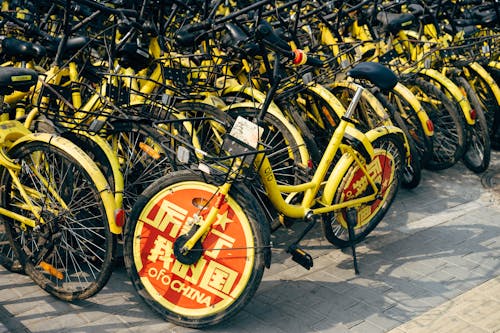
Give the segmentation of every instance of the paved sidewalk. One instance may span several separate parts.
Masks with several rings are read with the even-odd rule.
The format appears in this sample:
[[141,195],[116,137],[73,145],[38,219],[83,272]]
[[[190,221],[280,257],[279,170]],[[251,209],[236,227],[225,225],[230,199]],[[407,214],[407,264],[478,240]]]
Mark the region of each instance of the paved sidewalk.
[[[354,275],[350,253],[334,249],[322,236],[318,225],[301,246],[314,257],[314,267],[308,271],[294,263],[284,251],[289,241],[301,231],[304,225],[298,224],[289,229],[281,229],[273,234],[273,265],[267,270],[257,293],[245,309],[233,319],[209,330],[211,332],[370,332],[500,332],[500,176],[500,153],[494,152],[491,170],[481,177],[470,172],[461,164],[440,172],[424,172],[422,185],[413,190],[401,190],[388,215],[366,241],[358,247],[361,275]],[[0,324],[0,332],[194,332],[198,331],[176,326],[164,321],[151,311],[137,296],[122,267],[117,267],[108,285],[97,295],[87,300],[71,304],[54,299],[38,288],[27,277],[10,273],[0,267]]]

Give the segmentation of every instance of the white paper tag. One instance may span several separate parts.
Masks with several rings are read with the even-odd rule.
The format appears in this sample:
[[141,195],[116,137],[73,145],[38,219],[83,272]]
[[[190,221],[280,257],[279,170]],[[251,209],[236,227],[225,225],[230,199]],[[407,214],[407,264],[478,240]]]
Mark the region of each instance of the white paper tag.
[[254,123],[240,116],[238,116],[229,134],[233,137],[250,146],[250,147],[257,148],[259,141],[263,131],[262,127],[261,127]]

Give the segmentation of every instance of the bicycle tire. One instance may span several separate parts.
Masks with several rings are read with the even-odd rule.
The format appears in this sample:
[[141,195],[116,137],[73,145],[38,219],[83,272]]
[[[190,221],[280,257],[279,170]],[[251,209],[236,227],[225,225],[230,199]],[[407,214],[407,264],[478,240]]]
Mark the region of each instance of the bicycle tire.
[[323,153],[340,121],[340,117],[345,113],[345,109],[343,105],[326,87],[316,84],[304,88],[297,92],[280,94],[277,98],[279,100],[278,104],[287,114],[290,119],[299,129],[303,135],[315,165],[319,164]]
[[[357,243],[365,239],[368,234],[374,230],[386,214],[393,202],[398,191],[402,169],[404,162],[404,145],[400,138],[392,134],[388,134],[378,138],[372,143],[375,151],[375,155],[373,160],[370,164],[366,166],[368,170],[380,170],[375,179],[376,183],[381,184],[381,196],[374,201],[354,208],[358,211],[358,222],[355,228],[355,235],[354,242]],[[326,238],[330,243],[339,248],[350,246],[346,218],[346,208],[336,212],[324,214],[321,221],[323,232]],[[336,191],[334,197],[334,204],[344,202],[347,196],[351,199],[353,199],[352,193],[357,193],[356,187],[360,180],[364,178],[362,172],[357,164],[353,162],[349,167],[342,170],[342,181]],[[387,163],[391,164],[386,170],[383,166]],[[365,191],[359,194],[364,194]]]
[[[79,134],[75,132],[67,131],[59,134],[74,143],[88,154],[99,168],[107,180],[112,192],[114,192],[114,176],[111,164],[106,155],[99,146],[99,145],[88,137]],[[9,271],[20,274],[24,274],[24,268],[15,256],[4,230],[3,222],[0,219],[0,264]],[[50,132],[55,133],[56,131],[54,127],[45,127],[45,129],[50,130]]]
[[460,115],[448,97],[435,86],[421,78],[415,77],[409,77],[405,79],[404,83],[417,97],[434,125],[433,147],[432,156],[423,167],[432,170],[442,170],[451,167],[459,161],[463,154],[466,142],[466,137],[465,126]]
[[456,79],[459,84],[465,91],[470,102],[476,112],[475,125],[468,127],[469,131],[468,136],[468,141],[466,149],[462,159],[468,169],[476,173],[481,173],[487,170],[489,166],[491,157],[491,152],[490,135],[488,132],[488,127],[486,118],[481,103],[477,94],[465,78],[461,77],[457,77]]
[[[264,271],[269,234],[264,225],[258,222],[262,218],[258,206],[247,189],[239,183],[233,184],[225,202],[227,210],[220,215],[226,217],[216,223],[200,244],[204,253],[193,265],[185,265],[180,263],[173,252],[173,243],[183,232],[187,218],[203,210],[199,203],[211,205],[218,188],[206,182],[204,177],[191,171],[183,170],[168,175],[159,179],[145,190],[139,197],[134,207],[130,220],[125,229],[125,264],[133,285],[145,303],[165,319],[177,325],[194,328],[201,328],[214,325],[235,315],[248,303],[259,286]],[[163,227],[150,222],[158,212],[178,225],[171,228],[172,222]],[[156,253],[158,245],[162,251]],[[211,245],[216,248],[209,251]],[[223,247],[227,250],[217,251]],[[220,274],[217,280],[216,272]]]
[[[7,234],[22,265],[33,281],[50,294],[62,300],[71,301],[91,297],[103,288],[112,273],[113,262],[116,246],[116,237],[111,233],[103,201],[101,200],[98,186],[93,181],[91,174],[99,171],[96,165],[92,166],[92,160],[80,150],[63,150],[44,141],[32,141],[16,145],[9,152],[10,157],[20,161],[21,168],[18,175],[21,182],[26,188],[37,189],[39,196],[31,196],[32,201],[39,209],[46,222],[35,229],[28,227],[24,231],[20,223],[9,218],[3,219]],[[1,180],[6,188],[0,195],[1,205],[19,214],[33,217],[29,210],[23,210],[20,199],[8,170],[2,169]],[[66,209],[48,192],[45,180],[49,180],[53,190],[57,191],[57,195],[66,202]],[[32,170],[37,170],[37,175]]]

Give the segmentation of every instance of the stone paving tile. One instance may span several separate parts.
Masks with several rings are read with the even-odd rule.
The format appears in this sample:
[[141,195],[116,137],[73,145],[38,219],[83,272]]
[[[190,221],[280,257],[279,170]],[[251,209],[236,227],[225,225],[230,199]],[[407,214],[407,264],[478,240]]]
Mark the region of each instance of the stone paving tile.
[[410,333],[425,332],[498,332],[500,329],[500,300],[497,295],[500,295],[500,277],[496,277],[469,291],[432,309],[416,318],[399,326],[390,332],[393,333],[406,332]]

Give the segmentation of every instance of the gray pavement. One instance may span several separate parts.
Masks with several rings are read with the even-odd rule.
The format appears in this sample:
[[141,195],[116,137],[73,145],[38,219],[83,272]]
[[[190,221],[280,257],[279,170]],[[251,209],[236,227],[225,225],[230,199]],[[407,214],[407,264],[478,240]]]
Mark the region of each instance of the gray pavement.
[[[354,275],[350,252],[332,248],[322,236],[319,226],[310,233],[302,247],[314,257],[314,267],[308,271],[294,263],[284,251],[288,240],[297,235],[304,226],[298,223],[289,229],[281,229],[273,234],[273,265],[266,272],[257,293],[247,307],[233,319],[206,331],[217,332],[414,332],[500,332],[500,153],[494,152],[492,166],[484,175],[475,175],[460,164],[440,172],[424,172],[422,185],[413,190],[401,190],[388,215],[366,241],[358,246],[360,275]],[[71,304],[60,301],[48,295],[33,284],[29,278],[0,269],[0,332],[196,332],[164,321],[151,311],[136,295],[123,267],[117,267],[108,285],[97,295],[87,300]]]

